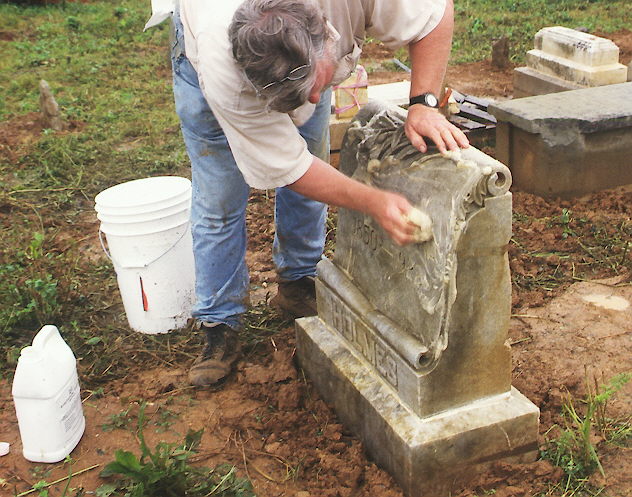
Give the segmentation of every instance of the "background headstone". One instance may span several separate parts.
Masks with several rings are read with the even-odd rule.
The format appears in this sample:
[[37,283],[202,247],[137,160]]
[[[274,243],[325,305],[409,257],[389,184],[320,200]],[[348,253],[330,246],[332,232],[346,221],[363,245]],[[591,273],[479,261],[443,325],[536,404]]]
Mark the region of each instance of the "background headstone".
[[45,80],[41,80],[39,84],[40,98],[40,107],[42,115],[42,124],[43,128],[52,129],[56,131],[60,131],[66,128],[67,126],[61,115],[59,107],[52,93],[49,85]]
[[619,48],[611,40],[576,30],[560,26],[542,28],[535,36],[534,48],[527,53],[527,63],[525,67],[516,68],[514,72],[514,98],[621,83],[626,81],[626,67],[619,63]]
[[492,45],[492,55],[491,60],[492,66],[502,69],[504,69],[510,66],[509,51],[509,40],[505,35],[499,39],[494,41]]

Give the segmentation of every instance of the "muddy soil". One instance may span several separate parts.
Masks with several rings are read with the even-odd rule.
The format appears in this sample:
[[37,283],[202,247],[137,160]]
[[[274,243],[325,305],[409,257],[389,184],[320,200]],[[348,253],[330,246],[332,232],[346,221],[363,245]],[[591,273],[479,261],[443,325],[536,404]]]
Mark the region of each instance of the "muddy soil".
[[[337,421],[335,413],[322,401],[296,363],[293,327],[289,326],[255,346],[248,346],[235,374],[220,388],[208,390],[189,388],[186,378],[188,360],[160,365],[158,360],[137,365],[121,380],[107,384],[103,394],[85,392],[83,405],[87,421],[86,433],[72,455],[74,471],[93,468],[71,479],[72,495],[90,494],[105,481],[97,475],[116,450],[121,448],[138,452],[138,441],[133,432],[140,403],[147,401],[145,434],[151,447],[159,441],[181,441],[188,429],[205,429],[196,463],[206,466],[227,462],[236,466],[241,477],[250,478],[259,497],[370,497],[399,497],[403,494],[391,477],[369,460],[360,441]],[[547,200],[522,192],[514,191],[515,235],[509,250],[514,279],[513,314],[508,337],[513,351],[513,384],[541,409],[541,443],[556,432],[555,426],[564,422],[559,413],[568,395],[581,399],[595,380],[602,382],[619,373],[632,370],[632,288],[625,264],[599,264],[613,254],[587,253],[601,229],[629,224],[632,216],[632,188],[618,188],[571,201]],[[11,454],[0,459],[0,496],[28,491],[39,480],[51,482],[68,474],[67,464],[37,465],[24,461],[7,379],[0,380],[0,441],[11,442]],[[541,459],[530,464],[496,463],[465,488],[455,488],[453,495],[527,496],[545,492],[563,476],[560,469]],[[264,192],[253,192],[248,214],[249,232],[248,262],[251,272],[253,302],[265,306],[276,289],[271,258],[273,199]],[[463,93],[492,98],[511,98],[511,70],[496,70],[486,62],[449,68],[448,83]],[[606,487],[602,495],[632,497],[632,453],[629,439],[619,447],[607,444],[593,434],[606,476],[593,475],[591,484]],[[39,131],[35,116],[27,116],[13,127],[13,134],[2,128],[0,148],[18,150],[36,138]],[[628,385],[609,405],[611,416],[631,416],[632,385]],[[622,48],[622,62],[627,63],[632,55],[632,33],[628,31],[609,36]],[[402,73],[374,73],[372,83],[402,79]],[[63,495],[65,481],[49,488],[50,497]],[[379,47],[369,47],[368,54],[378,58]],[[624,263],[631,255],[625,251],[616,255]],[[560,217],[565,209],[572,212],[572,219]],[[544,274],[549,284],[536,284]]]

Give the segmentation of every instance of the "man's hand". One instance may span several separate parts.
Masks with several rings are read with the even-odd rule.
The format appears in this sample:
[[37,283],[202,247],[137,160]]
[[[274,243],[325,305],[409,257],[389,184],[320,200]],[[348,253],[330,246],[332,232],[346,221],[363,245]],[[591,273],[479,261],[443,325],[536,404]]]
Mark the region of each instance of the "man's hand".
[[419,227],[408,220],[408,215],[412,209],[411,204],[402,196],[392,192],[381,190],[375,190],[374,193],[375,198],[370,207],[368,213],[386,232],[397,245],[405,245],[417,241],[415,235]]
[[414,147],[424,153],[426,152],[428,147],[423,137],[429,138],[434,142],[441,153],[451,150],[457,151],[460,148],[467,148],[469,145],[469,141],[463,132],[447,120],[437,109],[418,104],[410,107],[408,111],[408,116],[405,125],[405,132],[411,143]]
[[343,174],[315,156],[312,164],[303,176],[288,186],[292,190],[315,200],[345,208],[353,209],[371,216],[399,246],[419,241],[416,235],[420,227],[407,219],[412,207],[405,197],[395,193],[378,189],[357,181]]

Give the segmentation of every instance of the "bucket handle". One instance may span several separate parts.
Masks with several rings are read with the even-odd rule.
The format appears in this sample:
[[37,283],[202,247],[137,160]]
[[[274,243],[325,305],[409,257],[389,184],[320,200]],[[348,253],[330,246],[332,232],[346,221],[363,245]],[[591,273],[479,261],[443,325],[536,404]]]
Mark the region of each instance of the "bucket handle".
[[145,268],[162,258],[165,255],[179,243],[187,232],[187,229],[184,229],[182,233],[178,239],[167,249],[161,254],[157,257],[141,266],[126,266],[118,263],[112,256],[107,249],[104,242],[103,236],[104,232],[100,229],[98,230],[99,236],[99,240],[102,248],[107,257],[111,260],[114,265],[124,269]]

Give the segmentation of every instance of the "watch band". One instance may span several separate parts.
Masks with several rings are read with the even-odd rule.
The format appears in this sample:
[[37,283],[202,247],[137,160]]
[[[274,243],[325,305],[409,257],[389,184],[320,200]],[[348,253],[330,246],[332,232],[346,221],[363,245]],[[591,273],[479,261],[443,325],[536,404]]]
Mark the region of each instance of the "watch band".
[[439,108],[439,103],[438,99],[434,94],[430,92],[425,93],[411,97],[409,101],[409,106],[416,104],[421,104],[433,108]]

